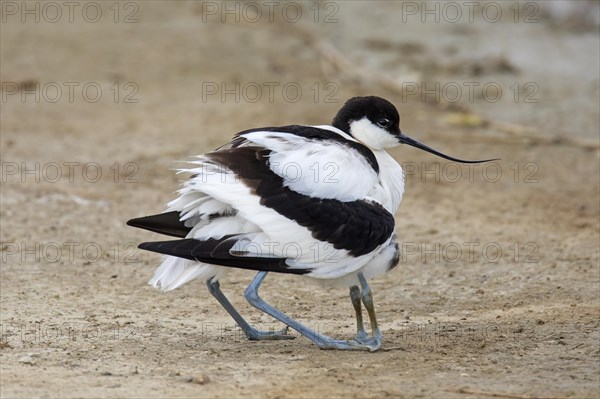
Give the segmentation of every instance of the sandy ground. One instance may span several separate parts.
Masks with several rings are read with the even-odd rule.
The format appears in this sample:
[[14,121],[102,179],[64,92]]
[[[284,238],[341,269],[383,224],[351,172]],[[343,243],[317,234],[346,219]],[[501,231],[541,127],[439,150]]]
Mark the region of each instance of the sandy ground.
[[[1,282],[0,396],[5,397],[439,397],[596,398],[600,394],[599,337],[599,220],[598,83],[599,38],[592,12],[539,7],[536,23],[523,23],[525,8],[515,21],[505,3],[505,18],[491,24],[476,14],[473,22],[424,22],[397,3],[323,3],[316,24],[308,2],[301,23],[339,48],[341,54],[376,73],[410,82],[499,84],[504,90],[498,102],[479,92],[471,102],[464,92],[458,102],[415,95],[406,96],[331,68],[288,21],[222,22],[200,3],[158,2],[119,3],[119,16],[104,2],[99,22],[87,22],[76,8],[72,24],[65,15],[53,24],[49,8],[37,24],[10,9],[3,9],[1,36]],[[466,158],[501,157],[492,167],[459,167],[408,147],[390,151],[407,170],[406,196],[396,218],[403,253],[399,268],[371,284],[384,337],[383,350],[376,353],[322,351],[302,337],[287,342],[248,342],[199,281],[165,294],[146,285],[160,257],[135,249],[138,242],[160,238],[154,234],[124,227],[126,219],[160,211],[179,185],[175,162],[223,144],[235,132],[248,127],[295,123],[327,123],[345,98],[362,94],[384,95],[400,107],[403,131],[449,153]],[[322,288],[292,276],[269,275],[262,292],[265,298],[301,321],[327,334],[345,338],[355,333],[353,311],[345,290]],[[241,295],[252,274],[235,270],[223,283],[224,290],[251,322],[265,329],[282,326],[248,306]],[[206,91],[240,82],[239,99]],[[255,103],[250,89],[276,82],[272,102],[264,91]],[[296,103],[281,89],[290,82],[303,91]],[[208,379],[203,385],[188,381],[199,373]],[[331,14],[338,22],[322,23]]]

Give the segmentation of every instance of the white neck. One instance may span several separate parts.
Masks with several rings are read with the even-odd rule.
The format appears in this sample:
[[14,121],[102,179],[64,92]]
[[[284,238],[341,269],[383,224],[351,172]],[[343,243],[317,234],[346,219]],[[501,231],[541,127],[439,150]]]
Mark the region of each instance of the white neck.
[[399,207],[404,191],[404,174],[402,169],[398,162],[384,150],[373,151],[377,159],[380,168],[379,175],[379,179],[380,185],[374,188],[372,193],[369,196],[380,202],[390,213],[395,214]]

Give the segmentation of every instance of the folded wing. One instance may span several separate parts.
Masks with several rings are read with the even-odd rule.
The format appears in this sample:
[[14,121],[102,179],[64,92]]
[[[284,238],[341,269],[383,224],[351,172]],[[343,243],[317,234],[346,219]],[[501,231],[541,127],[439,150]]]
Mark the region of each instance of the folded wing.
[[180,170],[192,174],[164,214],[130,220],[128,224],[160,233],[184,238],[180,240],[144,243],[139,248],[169,255],[151,282],[156,286],[168,281],[169,290],[194,278],[206,278],[221,272],[222,266],[285,273],[305,274],[319,278],[336,278],[361,267],[389,243],[394,230],[394,218],[380,204],[367,198],[367,194],[378,181],[378,166],[376,158],[370,150],[335,128],[329,127],[289,126],[281,128],[267,128],[242,132],[228,145],[192,160],[193,168]]

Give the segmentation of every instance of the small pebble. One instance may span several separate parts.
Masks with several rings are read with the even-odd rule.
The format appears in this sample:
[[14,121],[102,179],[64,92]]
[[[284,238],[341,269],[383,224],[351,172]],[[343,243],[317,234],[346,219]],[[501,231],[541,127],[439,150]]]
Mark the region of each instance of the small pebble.
[[191,382],[195,384],[203,385],[209,382],[210,380],[208,376],[203,373],[198,373],[192,377]]
[[33,363],[33,358],[31,356],[27,355],[28,356],[24,356],[19,359],[18,358],[18,362],[26,364],[28,364],[32,365]]

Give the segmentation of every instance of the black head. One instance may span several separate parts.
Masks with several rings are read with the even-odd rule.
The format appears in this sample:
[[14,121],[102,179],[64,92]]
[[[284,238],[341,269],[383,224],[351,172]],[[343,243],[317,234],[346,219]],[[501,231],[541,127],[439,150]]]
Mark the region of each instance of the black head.
[[338,112],[333,121],[333,126],[351,135],[352,135],[351,124],[365,118],[374,125],[392,134],[399,135],[400,131],[399,125],[400,119],[399,114],[395,106],[390,102],[382,98],[375,96],[366,96],[364,97],[354,97],[348,100]]
[[421,149],[449,160],[465,163],[477,163],[491,161],[496,159],[476,161],[461,160],[441,153],[405,135],[400,131],[399,124],[400,119],[398,111],[393,104],[382,98],[374,96],[354,97],[347,101],[334,118],[332,125],[350,135],[355,139],[373,150],[381,150],[401,144],[407,144]]

